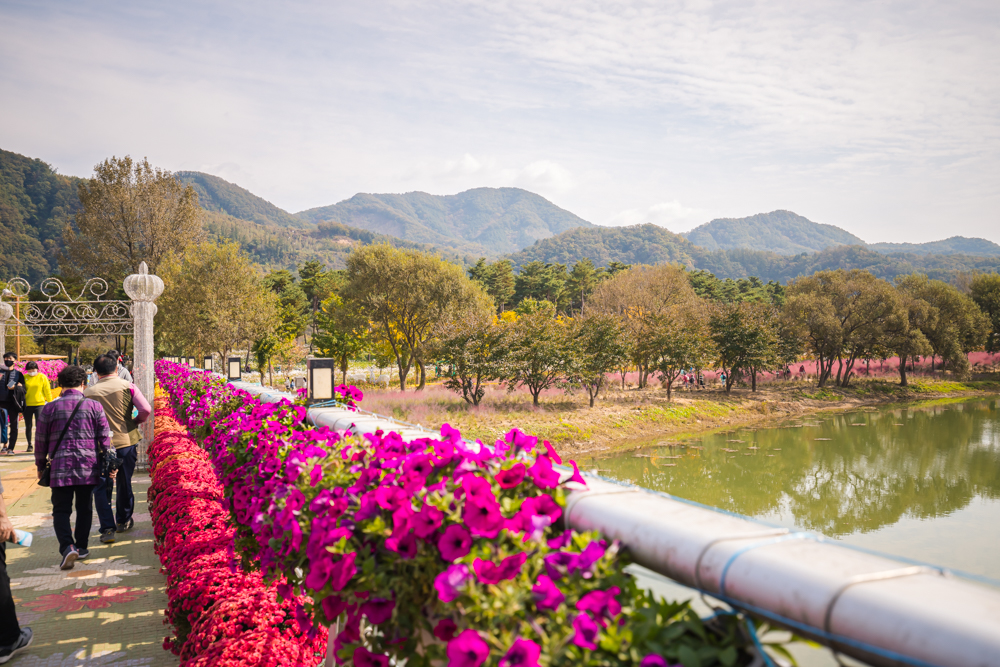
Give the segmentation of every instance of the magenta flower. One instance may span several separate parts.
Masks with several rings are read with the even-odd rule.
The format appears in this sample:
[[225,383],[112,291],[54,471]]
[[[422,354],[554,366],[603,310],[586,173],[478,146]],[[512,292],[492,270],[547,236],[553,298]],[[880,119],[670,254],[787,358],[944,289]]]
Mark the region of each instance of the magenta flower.
[[562,464],[562,459],[551,444],[546,440],[542,442],[545,448],[547,456],[557,464]]
[[389,661],[388,656],[381,654],[376,654],[369,651],[363,647],[359,646],[355,650],[353,654],[353,663],[355,667],[388,667]]
[[397,539],[391,537],[386,539],[385,544],[387,548],[398,553],[401,558],[405,560],[413,559],[417,555],[418,547],[417,539],[413,532],[409,532]]
[[463,516],[465,523],[471,530],[474,535],[492,539],[496,537],[505,524],[505,520],[500,510],[499,504],[495,500],[483,504],[476,501],[467,501]]
[[565,596],[551,578],[545,575],[540,575],[536,584],[532,589],[536,603],[536,607],[540,610],[556,610],[565,600]]
[[502,470],[496,474],[495,478],[501,487],[505,489],[513,488],[519,485],[523,481],[526,474],[526,469],[523,463],[518,462],[508,470]]
[[464,528],[456,524],[452,524],[445,529],[437,544],[442,557],[445,561],[452,562],[467,555],[470,551],[472,543],[472,539],[468,531]]
[[544,489],[557,487],[560,479],[560,474],[553,469],[551,460],[546,455],[539,455],[534,463],[527,471],[537,486]]
[[332,595],[323,599],[321,603],[321,607],[328,620],[332,621],[345,611],[348,606],[346,602],[338,596]]
[[411,522],[415,534],[421,538],[427,538],[432,534],[441,526],[444,516],[443,512],[431,505],[425,505],[419,512],[414,515]]
[[484,663],[489,655],[489,646],[481,637],[478,632],[472,629],[466,629],[447,644],[446,652],[449,660],[448,667],[478,667]]
[[435,578],[434,586],[438,593],[438,597],[444,602],[450,602],[461,595],[460,587],[464,586],[471,576],[468,566],[463,564],[449,566]]
[[574,471],[572,477],[567,481],[578,483],[586,487],[586,481],[582,476],[578,467],[577,463],[574,461],[569,461]]
[[357,571],[355,566],[356,552],[350,552],[344,556],[332,566],[330,580],[329,582],[335,592],[343,589]]
[[583,551],[569,567],[570,574],[577,571],[583,572],[584,578],[589,578],[592,566],[604,556],[606,552],[606,543],[603,539],[597,541],[593,541],[585,547]]
[[396,603],[392,600],[380,598],[372,598],[360,606],[361,613],[365,615],[371,623],[378,625],[390,619]]
[[578,560],[578,554],[563,552],[557,552],[545,556],[543,560],[548,576],[554,580],[559,580],[568,573],[570,568]]
[[584,595],[576,604],[577,609],[590,612],[594,616],[598,618],[602,617],[615,618],[621,611],[621,604],[614,598],[621,592],[618,586],[613,586],[605,591],[595,590]]
[[540,655],[541,649],[539,645],[533,641],[523,638],[519,638],[514,641],[511,647],[501,660],[498,667],[539,667],[538,660]]
[[318,464],[313,466],[310,472],[310,486],[314,488],[321,479],[322,479],[323,475],[322,467]]
[[528,521],[533,516],[543,516],[549,519],[550,524],[556,521],[562,515],[562,508],[548,495],[544,494],[542,495],[528,498],[523,501],[519,511]]
[[593,650],[597,650],[596,640],[600,631],[600,626],[584,612],[576,616],[573,621],[574,634],[572,638],[573,644],[586,649]]
[[547,546],[551,549],[561,549],[566,547],[571,542],[572,536],[572,530],[566,530],[559,536],[551,538],[547,542]]
[[651,654],[644,657],[640,663],[640,667],[673,667],[662,656],[655,654]]
[[474,563],[474,569],[479,580],[486,584],[496,584],[504,580],[514,579],[521,571],[523,565],[527,557],[527,553],[521,552],[520,553],[507,557],[498,566],[491,561],[480,559],[476,559]]
[[455,634],[457,631],[457,624],[450,618],[444,618],[436,625],[433,631],[434,636],[440,640],[446,642],[454,638]]

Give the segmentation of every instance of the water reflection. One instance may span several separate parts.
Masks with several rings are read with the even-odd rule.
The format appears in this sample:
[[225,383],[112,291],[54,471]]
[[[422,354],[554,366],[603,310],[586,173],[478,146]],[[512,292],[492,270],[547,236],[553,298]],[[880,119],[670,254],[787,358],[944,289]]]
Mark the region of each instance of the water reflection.
[[874,531],[896,523],[903,517],[926,519],[945,516],[969,505],[974,498],[1000,499],[1000,422],[996,399],[822,416],[778,424],[771,428],[720,433],[684,443],[659,443],[634,452],[592,462],[606,475],[751,516],[790,515],[796,526],[837,536]]

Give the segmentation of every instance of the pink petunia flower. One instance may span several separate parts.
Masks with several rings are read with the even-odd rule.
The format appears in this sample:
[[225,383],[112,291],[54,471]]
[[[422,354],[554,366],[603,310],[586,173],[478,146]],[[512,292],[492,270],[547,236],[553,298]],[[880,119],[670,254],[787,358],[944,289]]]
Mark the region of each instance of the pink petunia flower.
[[501,581],[514,579],[521,571],[523,565],[526,560],[527,556],[526,552],[521,552],[503,559],[499,565],[487,560],[480,559],[476,559],[474,563],[474,569],[479,580],[486,584],[496,584]]
[[574,634],[572,638],[572,643],[582,648],[593,650],[597,650],[596,640],[600,631],[600,627],[587,613],[581,613],[574,618],[573,623]]
[[669,664],[666,659],[659,655],[655,654],[649,654],[643,658],[640,664],[640,667],[675,667]]
[[478,667],[484,663],[489,655],[489,646],[481,637],[478,632],[472,629],[466,629],[447,644],[446,652],[449,660],[448,667]]
[[490,502],[467,501],[463,516],[465,523],[471,530],[474,535],[489,538],[495,538],[506,523],[500,509],[499,504],[494,500]]
[[539,667],[539,658],[541,651],[540,647],[536,642],[523,638],[517,638],[508,651],[500,661],[499,667]]
[[532,589],[536,603],[536,607],[540,610],[548,610],[555,611],[565,600],[565,596],[551,578],[545,575],[540,575],[536,584]]
[[537,487],[544,489],[558,487],[560,478],[560,474],[553,469],[551,460],[546,455],[539,455],[534,463],[527,471],[532,478]]
[[461,595],[460,588],[464,586],[471,576],[468,566],[463,564],[449,566],[435,578],[434,586],[438,593],[438,597],[444,602],[451,602]]
[[454,638],[455,634],[457,631],[457,624],[450,618],[445,618],[437,623],[433,631],[434,636],[440,640],[446,642]]
[[526,468],[523,463],[518,462],[508,470],[502,470],[496,474],[495,478],[501,487],[505,489],[514,488],[523,482],[526,474]]
[[383,623],[391,618],[395,605],[393,600],[381,598],[372,598],[360,606],[361,613],[372,623],[377,625]]
[[468,531],[464,528],[456,524],[452,524],[445,529],[437,544],[442,557],[445,561],[452,562],[467,555],[470,551],[472,543],[472,539]]
[[427,538],[432,534],[441,526],[444,516],[443,512],[432,505],[425,505],[420,511],[413,516],[412,523],[414,533],[421,538]]
[[606,617],[612,619],[618,615],[621,611],[621,604],[614,598],[621,592],[618,586],[613,586],[605,591],[597,590],[589,592],[582,597],[576,604],[577,609],[590,612],[596,618]]
[[387,655],[373,653],[360,646],[355,649],[353,656],[353,663],[355,667],[388,667],[389,663],[389,659]]

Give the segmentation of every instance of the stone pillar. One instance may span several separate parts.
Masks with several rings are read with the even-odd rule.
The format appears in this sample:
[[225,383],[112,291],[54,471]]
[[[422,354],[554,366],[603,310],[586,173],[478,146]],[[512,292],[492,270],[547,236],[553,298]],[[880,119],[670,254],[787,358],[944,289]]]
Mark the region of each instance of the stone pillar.
[[5,347],[6,339],[6,331],[7,321],[13,317],[13,309],[8,303],[0,301],[0,358],[1,360],[6,351]]
[[[154,317],[157,311],[157,307],[154,302],[163,293],[165,283],[157,276],[149,274],[146,262],[141,262],[138,273],[126,277],[123,284],[125,292],[133,300],[132,309],[134,324],[134,362],[133,375],[136,386],[152,405],[154,401]],[[143,440],[139,453],[139,463],[146,464],[146,451],[153,437],[153,414],[141,428]]]

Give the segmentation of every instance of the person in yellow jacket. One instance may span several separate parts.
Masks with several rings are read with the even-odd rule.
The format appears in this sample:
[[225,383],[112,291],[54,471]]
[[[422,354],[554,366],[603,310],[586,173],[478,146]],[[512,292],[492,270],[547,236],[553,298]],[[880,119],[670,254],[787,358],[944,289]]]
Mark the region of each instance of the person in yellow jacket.
[[28,444],[28,452],[33,452],[32,429],[34,417],[38,414],[43,406],[52,400],[51,386],[48,378],[38,370],[37,362],[29,361],[25,367],[25,405],[24,416],[26,436]]

